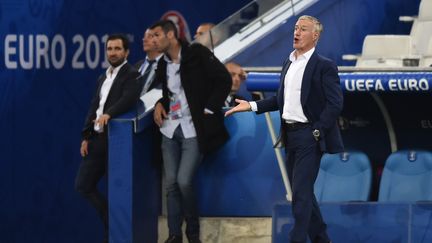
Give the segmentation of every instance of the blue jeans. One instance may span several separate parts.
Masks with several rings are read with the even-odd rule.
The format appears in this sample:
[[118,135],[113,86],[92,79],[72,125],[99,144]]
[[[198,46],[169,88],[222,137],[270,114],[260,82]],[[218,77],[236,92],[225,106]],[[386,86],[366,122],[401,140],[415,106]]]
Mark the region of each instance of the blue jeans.
[[176,235],[181,236],[182,232],[181,228],[184,219],[186,222],[186,236],[195,236],[199,235],[199,219],[195,194],[192,183],[195,174],[204,155],[199,150],[198,142],[196,137],[192,138],[184,138],[180,124],[175,131],[172,139],[162,135],[162,153],[164,165],[165,179],[166,184],[167,200],[168,226],[170,235]]

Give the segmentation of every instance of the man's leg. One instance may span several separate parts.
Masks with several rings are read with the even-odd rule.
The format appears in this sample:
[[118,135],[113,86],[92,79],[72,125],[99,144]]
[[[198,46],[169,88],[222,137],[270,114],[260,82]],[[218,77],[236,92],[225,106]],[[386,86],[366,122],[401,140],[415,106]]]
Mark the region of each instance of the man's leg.
[[104,225],[105,233],[105,237],[108,238],[108,208],[107,199],[98,191],[97,185],[101,178],[105,175],[107,167],[107,143],[106,136],[102,135],[98,135],[89,141],[88,150],[88,156],[84,157],[80,165],[75,181],[75,189],[96,208],[98,214]]
[[172,139],[162,135],[162,143],[161,147],[162,149],[163,165],[165,176],[165,180],[167,203],[167,217],[169,233],[170,236],[182,236],[182,232],[181,225],[182,227],[183,216],[181,198],[181,193],[177,181],[177,176],[179,167],[181,152],[181,144],[179,140],[179,135],[182,135],[180,125],[176,130]]
[[197,138],[182,139],[182,152],[180,166],[177,179],[178,184],[181,192],[183,209],[187,225],[186,226],[186,235],[188,236],[189,242],[198,242],[199,238],[200,229],[199,224],[199,217],[198,212],[195,192],[193,186],[193,180],[197,170],[203,158],[203,154],[199,151],[199,147]]
[[[313,211],[320,209],[314,207],[314,198],[313,189],[315,180],[319,169],[319,165],[322,153],[321,152],[318,145],[312,136],[310,128],[306,128],[287,132],[288,144],[287,148],[290,152],[288,153],[287,162],[292,169],[291,182],[293,197],[292,206],[295,223],[293,228],[290,234],[292,242],[306,242],[310,224],[314,225],[321,222],[312,222],[312,220]],[[316,220],[315,216],[313,220]]]
[[324,221],[319,208],[315,195],[314,194],[313,202],[313,206],[311,220],[308,231],[308,234],[312,242],[313,243],[326,243],[330,242],[330,239],[326,232],[327,226]]

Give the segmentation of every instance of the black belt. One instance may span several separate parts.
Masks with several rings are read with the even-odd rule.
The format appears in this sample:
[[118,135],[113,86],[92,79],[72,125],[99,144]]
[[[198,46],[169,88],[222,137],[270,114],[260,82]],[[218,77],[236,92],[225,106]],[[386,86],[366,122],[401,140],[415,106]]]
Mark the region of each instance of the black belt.
[[286,128],[289,130],[296,130],[308,127],[310,127],[311,124],[309,123],[295,122],[293,123],[285,123]]

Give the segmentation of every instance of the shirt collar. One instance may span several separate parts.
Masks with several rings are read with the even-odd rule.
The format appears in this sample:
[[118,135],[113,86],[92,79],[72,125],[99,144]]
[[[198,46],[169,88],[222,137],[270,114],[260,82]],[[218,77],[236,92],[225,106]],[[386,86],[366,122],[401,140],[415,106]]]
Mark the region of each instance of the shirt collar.
[[[157,55],[155,59],[154,59],[156,62],[157,63],[163,55],[164,54],[159,54],[158,57]],[[150,60],[147,55],[145,59],[148,63]]]
[[106,71],[106,76],[108,77],[110,73],[111,69],[112,71],[112,75],[117,74],[118,72],[121,68],[121,67],[127,63],[127,62],[126,58],[123,63],[116,67],[110,66]]
[[[315,47],[314,47],[305,53],[297,57],[297,60],[303,59],[303,58],[307,60],[305,61],[308,61],[312,55],[315,50]],[[290,61],[292,62],[296,61],[294,53],[295,53],[295,49],[294,51],[292,51],[289,57]]]
[[[164,54],[164,60],[168,63],[172,63],[172,60],[168,55]],[[179,50],[178,57],[179,61],[181,61],[181,53],[182,49],[181,46]]]

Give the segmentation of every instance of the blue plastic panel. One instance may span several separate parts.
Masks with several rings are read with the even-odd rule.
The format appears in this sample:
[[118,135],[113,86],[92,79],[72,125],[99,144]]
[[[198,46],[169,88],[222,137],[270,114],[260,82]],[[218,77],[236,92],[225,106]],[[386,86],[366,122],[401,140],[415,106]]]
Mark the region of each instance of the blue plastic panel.
[[[221,148],[218,151],[206,158],[199,170],[196,180],[199,202],[200,211],[202,216],[271,216],[272,208],[274,203],[285,198],[286,193],[280,172],[264,115],[255,115],[255,113],[248,112],[246,113],[239,113],[224,119],[231,136],[230,140]],[[277,112],[270,113],[273,120],[279,120],[279,116]],[[274,124],[277,135],[279,128],[278,123]]]
[[[321,212],[328,226],[328,234],[333,242],[356,242],[360,243],[377,242],[431,242],[432,237],[432,233],[430,229],[432,222],[432,203],[421,203],[417,204],[401,203],[377,203],[370,202],[368,203],[321,203]],[[284,243],[289,242],[288,235],[293,223],[293,219],[291,211],[291,205],[286,202],[275,206],[273,216],[272,243]]]
[[[383,92],[432,92],[432,72],[375,72],[373,73],[339,73],[342,90],[345,92],[370,92],[374,91]],[[278,90],[280,78],[280,73],[266,73],[250,72],[246,81],[248,90],[253,91],[273,91]]]
[[109,167],[108,172],[109,176],[108,185],[109,190],[108,194],[109,198],[109,226],[110,242],[133,242],[140,243],[157,241],[157,228],[159,211],[161,202],[160,198],[160,175],[158,167],[153,164],[153,146],[154,146],[152,126],[148,126],[139,133],[133,133],[133,120],[113,120],[109,126]]

